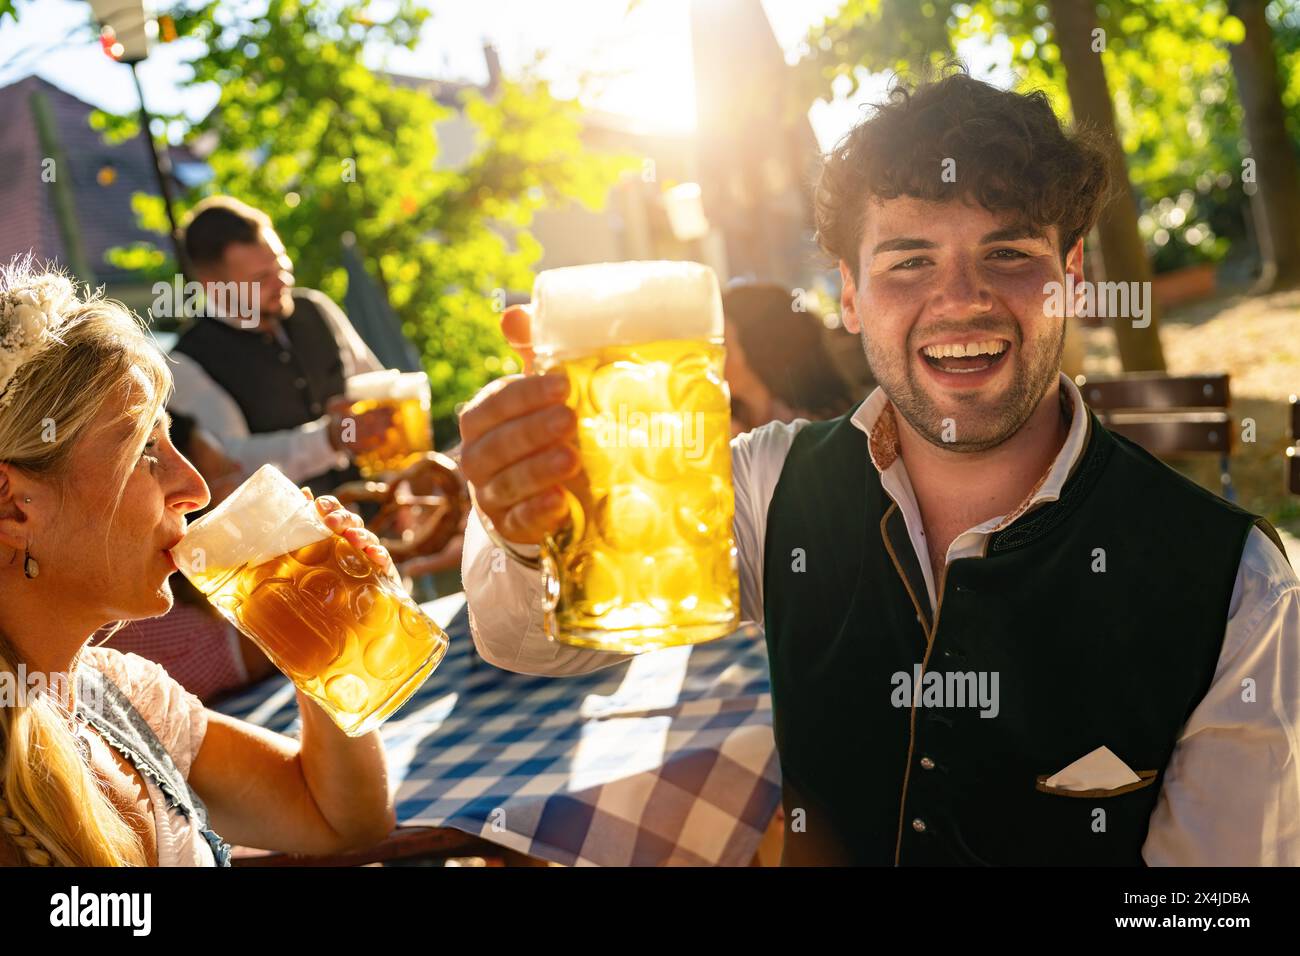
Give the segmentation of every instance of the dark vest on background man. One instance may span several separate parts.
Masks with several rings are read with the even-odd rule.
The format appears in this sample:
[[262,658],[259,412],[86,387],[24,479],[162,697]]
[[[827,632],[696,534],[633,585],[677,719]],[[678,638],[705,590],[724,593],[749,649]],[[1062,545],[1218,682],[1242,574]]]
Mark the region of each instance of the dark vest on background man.
[[[289,430],[318,419],[326,410],[327,400],[344,392],[345,373],[339,345],[330,327],[311,296],[296,288],[292,294],[295,305],[293,314],[281,323],[290,343],[287,349],[270,332],[241,329],[210,317],[199,317],[181,336],[173,349],[193,359],[240,407],[251,434]],[[311,486],[317,495],[360,476],[354,467],[333,470],[300,482]]]
[[[1233,586],[1248,533],[1258,523],[1281,548],[1272,527],[1186,480],[1135,445],[1105,429],[1090,414],[1087,445],[1059,500],[1032,510],[989,538],[986,557],[956,559],[945,570],[934,612],[901,514],[869,459],[867,437],[846,417],[805,426],[791,447],[768,511],[764,566],[765,618],[777,742],[786,790],[786,862],[903,865],[1142,865],[1141,848],[1179,732],[1212,683],[1223,639]],[[914,676],[917,669],[938,675],[998,674],[997,716],[982,717],[979,705],[914,698],[893,675]],[[1045,779],[1104,745],[1139,776],[1137,783],[1111,791],[1070,792],[1044,787]]]

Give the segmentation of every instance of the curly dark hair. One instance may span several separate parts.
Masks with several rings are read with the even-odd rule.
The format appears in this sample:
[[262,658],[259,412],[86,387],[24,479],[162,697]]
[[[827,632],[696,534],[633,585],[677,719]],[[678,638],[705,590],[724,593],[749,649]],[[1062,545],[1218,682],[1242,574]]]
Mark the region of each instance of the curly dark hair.
[[[846,135],[824,159],[814,198],[818,241],[827,254],[848,264],[856,281],[868,199],[892,199],[904,195],[939,203],[967,197],[993,212],[1014,211],[1033,229],[1059,226],[1062,258],[1093,225],[1108,197],[1110,179],[1104,139],[1088,128],[1065,133],[1043,91],[1024,94],[1002,90],[970,77],[963,71],[916,84],[900,81],[890,90],[887,101]],[[955,160],[956,181],[946,182],[941,174],[946,159]]]

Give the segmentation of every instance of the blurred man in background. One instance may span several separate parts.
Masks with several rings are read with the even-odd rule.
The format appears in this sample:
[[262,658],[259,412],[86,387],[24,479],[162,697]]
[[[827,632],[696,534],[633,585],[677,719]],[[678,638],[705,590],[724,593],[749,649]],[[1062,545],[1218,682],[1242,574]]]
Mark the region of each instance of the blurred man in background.
[[204,285],[206,312],[191,323],[173,349],[175,392],[170,408],[191,417],[219,440],[226,453],[239,462],[245,476],[267,462],[276,465],[292,480],[324,493],[358,476],[350,458],[375,446],[391,423],[389,411],[377,410],[348,421],[342,397],[348,377],[383,368],[343,313],[324,293],[294,287],[293,266],[267,215],[229,196],[206,198],[191,213],[183,227],[185,251],[196,280]]

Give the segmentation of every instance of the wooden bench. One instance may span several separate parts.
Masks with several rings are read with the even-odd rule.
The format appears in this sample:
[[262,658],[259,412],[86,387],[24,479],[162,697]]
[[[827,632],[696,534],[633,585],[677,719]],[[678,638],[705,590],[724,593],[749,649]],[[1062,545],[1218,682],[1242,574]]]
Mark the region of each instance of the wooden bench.
[[1129,439],[1158,457],[1175,457],[1212,454],[1218,457],[1222,495],[1229,501],[1235,500],[1229,465],[1232,443],[1233,422],[1230,413],[1229,374],[1173,376],[1157,372],[1141,372],[1111,378],[1078,376],[1076,380],[1085,401],[1108,429]]
[[1289,493],[1300,495],[1300,396],[1292,393],[1289,397],[1290,410],[1289,421],[1289,445],[1286,450],[1286,488]]

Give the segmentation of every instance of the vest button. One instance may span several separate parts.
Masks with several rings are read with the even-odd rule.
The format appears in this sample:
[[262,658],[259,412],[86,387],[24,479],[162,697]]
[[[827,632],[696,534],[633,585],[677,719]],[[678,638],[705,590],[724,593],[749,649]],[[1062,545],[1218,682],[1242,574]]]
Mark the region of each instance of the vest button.
[[278,356],[281,363],[284,364],[288,364],[291,360],[291,354],[287,351],[281,351]]
[[932,759],[927,756],[920,758],[920,765],[923,769],[928,770],[934,769],[935,763]]
[[312,413],[318,415],[321,413],[322,409],[320,403],[316,402],[313,402],[310,407]]
[[305,378],[299,377],[294,382],[295,387],[301,390],[308,384]]
[[915,832],[922,833],[927,830],[927,826],[924,820],[920,818],[915,818],[912,822],[912,827]]

